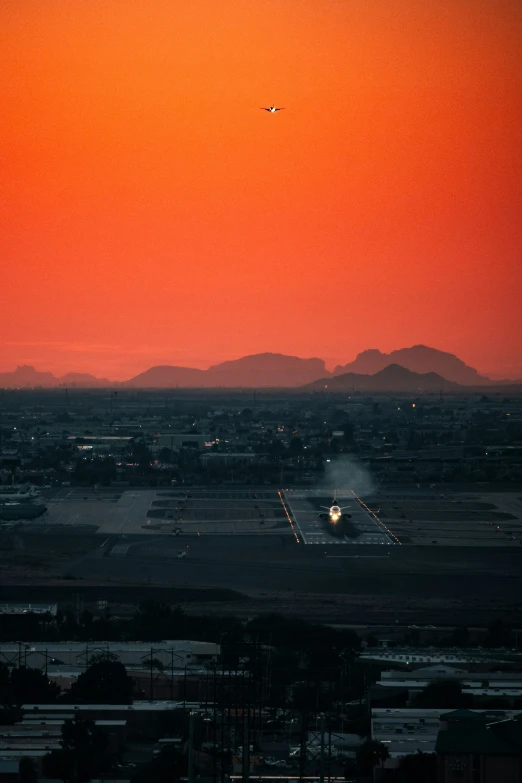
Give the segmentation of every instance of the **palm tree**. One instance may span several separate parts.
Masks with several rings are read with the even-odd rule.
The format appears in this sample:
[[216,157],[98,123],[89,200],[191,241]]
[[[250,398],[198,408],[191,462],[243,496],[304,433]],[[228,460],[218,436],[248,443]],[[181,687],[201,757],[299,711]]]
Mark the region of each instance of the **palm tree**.
[[365,774],[370,774],[376,765],[382,766],[385,761],[389,758],[389,751],[387,746],[380,742],[372,740],[367,740],[364,744],[360,746],[357,752],[357,763],[361,771]]

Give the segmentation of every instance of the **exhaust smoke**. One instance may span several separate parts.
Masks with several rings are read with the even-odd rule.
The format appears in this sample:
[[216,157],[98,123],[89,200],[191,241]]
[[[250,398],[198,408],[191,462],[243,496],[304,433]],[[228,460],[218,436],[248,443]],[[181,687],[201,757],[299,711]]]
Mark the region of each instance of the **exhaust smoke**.
[[366,496],[371,494],[375,489],[375,484],[368,469],[354,458],[342,455],[344,456],[331,458],[331,461],[326,463],[325,475],[320,488],[333,492],[337,489],[341,492],[345,493],[352,489],[359,496]]

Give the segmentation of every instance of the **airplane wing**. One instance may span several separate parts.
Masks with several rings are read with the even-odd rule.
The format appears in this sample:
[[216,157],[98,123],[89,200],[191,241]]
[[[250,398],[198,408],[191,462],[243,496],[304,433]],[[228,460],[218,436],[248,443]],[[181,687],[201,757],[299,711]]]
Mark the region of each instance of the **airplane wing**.
[[263,110],[269,111],[269,112],[271,111],[270,108],[266,107],[259,107]]
[[329,511],[330,509],[330,507],[328,507],[320,506],[320,508],[324,509]]

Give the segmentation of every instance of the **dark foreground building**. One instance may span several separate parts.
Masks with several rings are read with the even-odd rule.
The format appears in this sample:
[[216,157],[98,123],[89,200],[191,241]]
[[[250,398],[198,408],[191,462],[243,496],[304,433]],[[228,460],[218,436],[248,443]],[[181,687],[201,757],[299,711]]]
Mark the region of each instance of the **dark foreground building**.
[[518,715],[516,719],[508,718],[501,712],[478,713],[468,710],[456,710],[442,716],[436,746],[438,758],[438,783],[522,783],[522,721]]

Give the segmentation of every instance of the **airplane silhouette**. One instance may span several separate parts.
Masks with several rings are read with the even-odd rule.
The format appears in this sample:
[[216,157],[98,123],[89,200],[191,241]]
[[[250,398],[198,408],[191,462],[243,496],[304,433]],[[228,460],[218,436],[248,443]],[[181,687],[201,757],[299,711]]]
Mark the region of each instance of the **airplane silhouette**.
[[343,507],[339,506],[337,498],[337,490],[335,490],[334,497],[333,501],[331,506],[327,507],[322,506],[320,507],[329,511],[328,517],[326,514],[319,514],[320,518],[328,518],[330,522],[336,523],[344,516],[350,518],[352,514],[343,515],[343,512],[348,506]]

